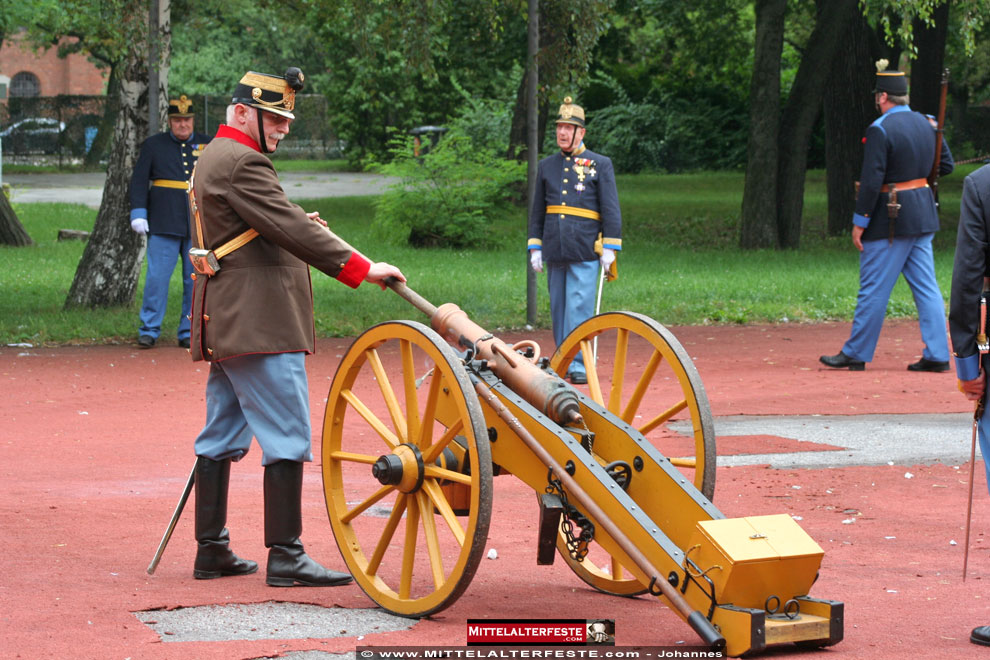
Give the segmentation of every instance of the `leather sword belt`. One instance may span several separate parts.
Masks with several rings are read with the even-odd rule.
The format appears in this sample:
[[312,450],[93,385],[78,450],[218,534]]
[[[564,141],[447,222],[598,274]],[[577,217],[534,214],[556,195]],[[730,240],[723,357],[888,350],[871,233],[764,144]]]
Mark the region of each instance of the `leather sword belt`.
[[890,193],[891,188],[895,188],[898,192],[921,188],[929,186],[926,177],[917,179],[896,183],[884,184],[881,188],[881,193]]
[[225,256],[246,245],[260,234],[252,227],[212,251],[205,247],[202,222],[195,196],[191,177],[190,185],[186,186],[190,211],[194,221],[196,233],[193,238],[196,245],[202,247],[193,247],[189,252],[189,259],[196,273],[209,277],[214,276],[220,269],[219,260]]
[[156,179],[151,182],[152,186],[158,187],[162,187],[186,190],[188,189],[188,182],[186,181],[160,179]]
[[569,215],[588,218],[595,220],[600,220],[601,216],[598,212],[591,210],[582,208],[559,205],[548,205],[546,208],[545,213],[550,214],[558,214]]

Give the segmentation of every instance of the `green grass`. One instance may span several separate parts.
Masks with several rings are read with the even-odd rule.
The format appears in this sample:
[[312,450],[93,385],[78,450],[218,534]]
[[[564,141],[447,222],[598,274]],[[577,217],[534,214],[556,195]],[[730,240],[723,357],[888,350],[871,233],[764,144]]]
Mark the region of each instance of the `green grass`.
[[324,160],[288,159],[274,158],[273,165],[278,172],[345,172],[349,170],[348,162],[344,159]]
[[[668,176],[648,175],[620,176],[618,182],[624,218],[624,247],[619,260],[619,280],[605,285],[602,310],[625,309],[640,312],[669,325],[726,323],[801,322],[851,319],[858,287],[858,255],[847,237],[825,237],[826,202],[823,172],[810,172],[808,177],[802,250],[742,252],[736,248],[743,181],[742,173],[716,173]],[[52,343],[130,341],[135,337],[143,279],[138,283],[138,297],[129,308],[62,311],[62,307],[83,249],[82,242],[56,242],[58,228],[91,229],[97,212],[79,204],[15,204],[17,213],[36,244],[27,248],[0,247],[0,342]],[[409,279],[409,286],[435,304],[454,301],[482,326],[494,331],[525,326],[526,288],[525,213],[521,208],[490,220],[502,247],[492,250],[415,249],[378,244],[370,230],[373,208],[370,196],[302,201],[304,208],[319,210],[332,229],[370,257],[399,265]],[[322,336],[351,336],[378,322],[399,318],[426,321],[425,317],[398,296],[366,284],[354,291],[314,270],[313,277],[317,332]],[[943,227],[936,238],[936,273],[944,297],[948,297],[962,178],[976,166],[964,168],[941,181]],[[888,310],[888,317],[913,317],[916,313],[909,290],[902,280],[894,290]],[[172,339],[180,311],[181,283],[177,269],[171,284],[170,303],[162,338]],[[545,275],[538,276],[539,326],[549,326]]]

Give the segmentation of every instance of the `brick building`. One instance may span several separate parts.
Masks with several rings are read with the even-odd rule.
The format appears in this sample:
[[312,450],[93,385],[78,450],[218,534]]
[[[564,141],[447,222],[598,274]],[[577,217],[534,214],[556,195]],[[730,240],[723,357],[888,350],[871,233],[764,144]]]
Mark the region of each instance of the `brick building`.
[[106,72],[96,67],[84,54],[74,53],[65,58],[59,58],[55,46],[44,50],[34,51],[25,43],[22,34],[15,34],[4,40],[0,49],[0,103],[5,103],[9,97],[55,96],[60,94],[79,95],[100,95],[105,93]]

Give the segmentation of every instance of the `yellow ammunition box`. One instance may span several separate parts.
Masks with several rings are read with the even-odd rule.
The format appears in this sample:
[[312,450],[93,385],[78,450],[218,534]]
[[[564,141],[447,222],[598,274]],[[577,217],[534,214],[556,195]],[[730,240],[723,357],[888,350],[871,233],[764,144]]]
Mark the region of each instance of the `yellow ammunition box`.
[[787,514],[699,521],[694,531],[687,556],[714,582],[716,601],[720,604],[731,604],[739,607],[778,610],[782,613],[786,602],[794,597],[807,595],[816,577],[824,553],[821,547]]

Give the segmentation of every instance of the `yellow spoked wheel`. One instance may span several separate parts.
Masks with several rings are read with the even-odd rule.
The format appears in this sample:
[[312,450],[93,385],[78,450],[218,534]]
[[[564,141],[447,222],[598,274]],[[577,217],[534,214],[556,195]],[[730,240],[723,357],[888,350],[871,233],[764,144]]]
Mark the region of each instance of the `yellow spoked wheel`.
[[[593,317],[570,333],[551,358],[551,366],[558,374],[565,375],[578,353],[582,353],[587,373],[587,385],[578,386],[596,402],[635,428],[675,466],[710,500],[714,494],[716,457],[714,425],[706,393],[691,358],[673,335],[662,325],[646,316],[629,312],[612,312]],[[636,595],[645,591],[644,587],[602,548],[593,542],[585,559],[579,563],[571,557],[562,534],[558,538],[558,548],[567,563],[588,584],[604,592],[619,595]],[[683,433],[671,429],[674,423]]]
[[452,348],[431,329],[419,323],[394,321],[374,326],[357,338],[341,361],[328,396],[322,442],[323,481],[328,513],[337,543],[349,569],[362,589],[379,605],[398,616],[422,617],[446,608],[467,588],[484,553],[491,515],[492,483],[491,453],[483,411],[466,372]]

